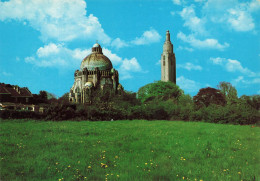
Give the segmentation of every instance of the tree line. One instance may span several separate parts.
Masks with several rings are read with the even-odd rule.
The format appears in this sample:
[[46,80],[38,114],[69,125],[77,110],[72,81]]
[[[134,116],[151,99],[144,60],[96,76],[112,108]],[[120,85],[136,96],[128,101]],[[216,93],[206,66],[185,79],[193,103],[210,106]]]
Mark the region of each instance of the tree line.
[[168,82],[156,81],[156,82],[148,84],[140,88],[137,93],[126,91],[120,94],[116,95],[108,91],[95,91],[92,96],[93,99],[91,104],[69,104],[68,93],[64,94],[61,98],[58,99],[53,96],[48,96],[47,92],[41,91],[36,97],[36,103],[40,104],[46,107],[44,114],[32,113],[18,113],[14,111],[4,111],[0,112],[0,117],[5,118],[29,118],[58,121],[63,120],[74,120],[78,121],[82,120],[99,121],[143,119],[150,120],[174,120],[195,121],[199,121],[215,123],[224,123],[239,124],[243,125],[248,124],[257,124],[260,120],[260,95],[247,96],[245,95],[238,97],[236,88],[227,82],[220,82],[216,89],[209,87],[203,88],[193,97],[181,90],[178,85]]

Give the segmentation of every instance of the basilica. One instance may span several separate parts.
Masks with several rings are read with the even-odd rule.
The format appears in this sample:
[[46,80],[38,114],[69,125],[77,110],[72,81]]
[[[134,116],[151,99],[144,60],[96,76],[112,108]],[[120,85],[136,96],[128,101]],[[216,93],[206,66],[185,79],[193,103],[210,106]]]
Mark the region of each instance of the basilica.
[[[92,53],[83,59],[81,63],[80,70],[76,70],[74,74],[74,84],[70,90],[69,97],[69,101],[73,103],[91,103],[91,101],[95,91],[107,92],[108,91],[113,94],[117,94],[123,92],[123,88],[119,81],[119,75],[118,71],[114,69],[112,64],[108,57],[103,54],[101,46],[97,42],[92,48]],[[176,84],[176,61],[175,54],[173,50],[173,45],[170,39],[170,32],[166,30],[166,38],[163,47],[163,52],[161,55],[161,81],[168,82],[168,81],[172,82]]]
[[92,53],[83,59],[81,63],[80,70],[76,70],[74,74],[74,84],[70,90],[69,97],[69,101],[73,103],[91,103],[91,94],[93,94],[93,91],[101,90],[101,92],[106,90],[111,92],[110,93],[116,94],[119,92],[123,91],[123,87],[119,82],[119,76],[118,71],[114,69],[112,64],[108,57],[103,54],[101,46],[97,42],[92,48]]

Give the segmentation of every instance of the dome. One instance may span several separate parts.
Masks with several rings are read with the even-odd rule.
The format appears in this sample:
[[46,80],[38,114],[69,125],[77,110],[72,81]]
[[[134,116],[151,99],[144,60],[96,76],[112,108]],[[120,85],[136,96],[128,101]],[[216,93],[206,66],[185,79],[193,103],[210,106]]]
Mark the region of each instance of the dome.
[[86,82],[85,84],[85,88],[86,87],[90,88],[93,87],[93,83],[91,82]]
[[92,52],[92,53],[83,59],[82,63],[81,64],[80,68],[82,71],[85,67],[86,68],[89,70],[95,70],[95,68],[98,68],[100,70],[111,70],[113,67],[111,62],[107,56],[103,55],[101,46],[97,43],[93,45]]
[[92,46],[95,47],[102,47],[97,43],[96,43]]

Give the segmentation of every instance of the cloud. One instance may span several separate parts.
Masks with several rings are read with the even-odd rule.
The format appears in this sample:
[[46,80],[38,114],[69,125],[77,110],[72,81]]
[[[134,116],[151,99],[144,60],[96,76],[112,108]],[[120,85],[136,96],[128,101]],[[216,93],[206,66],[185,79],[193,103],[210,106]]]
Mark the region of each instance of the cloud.
[[252,16],[248,13],[248,12],[236,9],[229,9],[228,11],[229,15],[227,19],[232,28],[237,31],[249,31],[254,29],[255,28],[255,24],[254,24]]
[[116,66],[122,63],[122,58],[115,54],[111,52],[112,51],[106,48],[102,48],[103,54],[109,58],[114,66]]
[[172,0],[174,4],[179,5],[183,4],[182,3],[182,0]]
[[185,50],[191,52],[195,51],[194,50],[193,48],[185,47],[180,46],[176,49],[179,50]]
[[191,70],[202,70],[202,67],[198,65],[195,65],[189,62],[188,62],[184,64],[177,64],[177,68],[182,68],[190,71]]
[[194,81],[186,78],[183,76],[179,76],[181,77],[178,77],[176,81],[177,81],[177,85],[179,85],[181,89],[182,89],[186,92],[191,93],[198,92],[198,91],[200,88],[200,83]]
[[260,78],[254,78],[250,80],[247,79],[247,80],[243,77],[245,76],[238,76],[237,78],[232,80],[231,83],[236,86],[236,85],[241,84],[245,85],[246,86],[250,85],[255,84],[259,85],[260,83]]
[[260,1],[258,0],[253,0],[250,2],[240,2],[237,0],[227,0],[229,1],[223,0],[207,0],[202,9],[202,13],[206,15],[204,16],[209,18],[212,22],[217,23],[222,23],[226,25],[228,27],[236,31],[251,31],[255,29],[255,24],[252,15],[254,12],[260,9]]
[[187,7],[183,8],[183,9],[180,13],[180,15],[185,22],[184,25],[185,26],[187,27],[195,33],[202,34],[204,35],[208,33],[207,32],[205,29],[206,18],[204,18],[202,19],[197,17],[194,8],[193,4],[192,6]]
[[230,46],[229,45],[229,44],[225,42],[224,44],[220,44],[217,39],[208,39],[202,40],[196,39],[194,35],[191,34],[191,35],[186,36],[184,33],[180,32],[177,34],[177,38],[181,39],[183,41],[190,44],[192,47],[200,49],[212,49],[223,50]]
[[62,44],[58,44],[50,43],[40,48],[39,48],[34,56],[26,57],[25,60],[26,63],[30,63],[35,65],[39,67],[46,67],[67,68],[76,68],[76,66],[79,66],[80,62],[84,57],[85,56],[90,53],[91,49],[85,50],[77,49],[71,50],[67,48]]
[[159,42],[161,38],[160,34],[154,29],[152,27],[151,29],[144,32],[141,37],[137,37],[133,40],[128,42],[125,41],[120,39],[121,38],[116,38],[116,39],[112,41],[111,46],[117,48],[115,49],[119,49],[125,47],[140,45],[147,45],[153,43]]
[[128,43],[124,41],[119,38],[116,38],[116,39],[112,41],[111,46],[116,48],[119,49],[120,48],[129,46],[129,44]]
[[9,77],[13,75],[14,74],[4,71],[2,73],[3,76]]
[[244,68],[238,60],[235,60],[223,58],[218,57],[216,58],[212,58],[211,56],[210,60],[213,64],[218,65],[219,65],[225,68],[226,71],[231,72],[239,72],[247,75],[253,77],[253,76],[257,76],[258,75],[247,68]]
[[161,64],[161,59],[160,59],[156,62],[155,66],[156,65],[160,66]]
[[19,21],[24,22],[40,32],[42,40],[46,40],[71,41],[77,39],[89,39],[94,40],[98,39],[101,43],[109,43],[111,39],[104,31],[97,17],[91,14],[88,16],[86,16],[86,2],[83,0],[36,0],[38,1],[32,0],[12,0],[5,2],[0,2],[0,20],[3,21],[12,19]]
[[123,80],[127,79],[132,78],[131,72],[141,72],[141,70],[142,70],[140,65],[135,57],[131,59],[124,59],[120,67],[119,68],[119,69],[121,80]]
[[[50,43],[40,48],[36,51],[35,55],[28,57],[25,58],[25,62],[28,63],[32,64],[39,67],[49,68],[64,69],[78,69],[80,66],[81,61],[88,55],[91,53],[91,48],[87,49],[71,49],[67,48],[64,44],[58,44]],[[112,51],[106,48],[103,48],[103,54],[109,58],[114,66],[118,69],[121,79],[125,79],[132,78],[132,73],[135,72],[141,72],[142,69],[139,63],[135,57],[134,57],[130,59],[124,59],[117,55],[111,52]]]
[[137,45],[143,45],[152,43],[159,42],[161,38],[160,34],[155,30],[151,28],[150,30],[144,32],[142,36],[141,37],[137,37],[135,40],[131,41],[132,44]]

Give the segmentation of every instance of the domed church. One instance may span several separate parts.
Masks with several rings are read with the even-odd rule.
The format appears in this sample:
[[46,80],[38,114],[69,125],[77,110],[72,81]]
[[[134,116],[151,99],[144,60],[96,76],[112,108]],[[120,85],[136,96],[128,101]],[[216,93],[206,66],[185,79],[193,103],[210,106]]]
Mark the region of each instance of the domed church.
[[103,54],[101,46],[97,42],[92,48],[92,53],[84,58],[81,63],[80,70],[76,70],[74,74],[74,84],[70,90],[69,97],[69,101],[73,103],[91,103],[90,97],[93,92],[97,90],[106,91],[116,94],[124,89],[120,83],[119,85],[119,76],[118,71],[114,69],[112,64],[108,57]]

